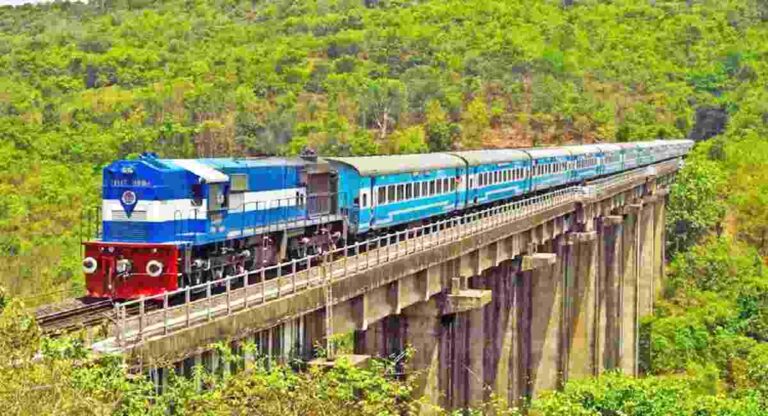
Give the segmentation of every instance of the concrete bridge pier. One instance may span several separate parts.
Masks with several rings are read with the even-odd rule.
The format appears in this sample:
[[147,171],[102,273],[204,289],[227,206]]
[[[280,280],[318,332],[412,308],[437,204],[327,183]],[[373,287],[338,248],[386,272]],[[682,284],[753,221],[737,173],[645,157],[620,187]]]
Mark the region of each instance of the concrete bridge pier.
[[637,358],[639,343],[638,333],[639,321],[639,306],[640,298],[639,294],[641,281],[640,276],[639,230],[640,224],[640,213],[644,206],[639,203],[624,205],[624,219],[622,224],[621,247],[622,256],[621,260],[622,264],[621,297],[620,303],[621,307],[621,330],[619,335],[621,340],[621,348],[619,352],[618,367],[626,374],[637,375]]
[[564,279],[564,255],[567,249],[561,236],[547,244],[550,253],[531,255],[532,260],[539,260],[542,264],[532,265],[532,269],[523,268],[524,279],[530,280],[530,290],[525,299],[527,304],[523,308],[528,309],[530,318],[526,324],[526,333],[529,339],[527,358],[529,374],[527,382],[526,397],[536,397],[540,392],[557,388],[563,380],[562,331]]
[[567,278],[566,292],[565,317],[566,326],[565,330],[567,362],[565,369],[564,379],[577,379],[594,375],[598,373],[597,340],[597,300],[598,244],[596,232],[587,227],[589,231],[571,233],[569,237],[571,253],[569,256],[572,273]]
[[621,330],[621,287],[622,276],[621,269],[621,241],[624,217],[616,215],[609,215],[602,217],[598,228],[600,247],[599,263],[600,267],[598,311],[598,339],[597,343],[598,353],[597,369],[599,373],[605,370],[611,370],[617,368],[619,361],[619,352],[622,348]]

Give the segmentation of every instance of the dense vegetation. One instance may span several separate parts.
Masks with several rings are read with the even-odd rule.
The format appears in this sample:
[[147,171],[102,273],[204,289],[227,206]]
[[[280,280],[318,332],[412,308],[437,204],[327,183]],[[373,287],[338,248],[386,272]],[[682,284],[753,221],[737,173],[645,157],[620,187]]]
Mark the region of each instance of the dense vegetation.
[[0,8],[0,263],[0,282],[13,293],[29,296],[81,285],[78,238],[82,209],[98,204],[100,168],[110,161],[148,150],[175,157],[296,152],[307,144],[326,154],[409,152],[461,148],[681,137],[694,133],[702,138],[720,130],[725,116],[738,135],[766,126],[766,20],[768,8],[764,0],[732,1],[585,1],[566,7],[564,2],[344,0],[198,1],[103,0],[86,3]]
[[[30,304],[50,300],[58,289],[80,288],[78,233],[82,208],[97,205],[101,167],[110,161],[149,150],[173,157],[273,153],[292,154],[309,145],[326,154],[398,153],[463,148],[681,137],[714,138],[696,146],[671,193],[668,217],[669,285],[655,315],[644,322],[643,369],[650,376],[636,381],[615,374],[574,383],[531,404],[537,414],[754,415],[768,412],[768,274],[764,262],[768,249],[768,3],[764,0],[642,1],[456,1],[342,0],[200,1],[99,0],[90,3],[0,9],[0,284]],[[387,380],[387,364],[368,370],[342,368],[337,372],[293,375],[276,366],[229,377],[200,374],[197,381],[174,380],[168,394],[158,397],[147,382],[127,377],[118,360],[88,358],[75,341],[45,341],[18,303],[0,297],[0,400],[8,413],[48,414],[243,413],[388,414],[416,407],[407,384]],[[293,410],[280,407],[284,397],[292,399]],[[238,401],[246,396],[259,397],[259,403]]]

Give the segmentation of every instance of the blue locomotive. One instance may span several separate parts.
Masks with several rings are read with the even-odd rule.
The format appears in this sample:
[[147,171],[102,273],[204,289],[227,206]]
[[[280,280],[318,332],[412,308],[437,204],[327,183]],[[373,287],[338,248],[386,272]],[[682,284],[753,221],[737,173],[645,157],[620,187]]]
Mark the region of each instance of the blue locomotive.
[[269,265],[288,258],[300,258],[367,235],[421,223],[557,187],[576,183],[685,155],[694,143],[688,140],[657,141],[523,149],[480,150],[411,155],[348,157],[162,159],[149,153],[136,160],[115,161],[103,171],[102,239],[86,242],[83,264],[89,295],[98,297],[129,298],[156,294]]

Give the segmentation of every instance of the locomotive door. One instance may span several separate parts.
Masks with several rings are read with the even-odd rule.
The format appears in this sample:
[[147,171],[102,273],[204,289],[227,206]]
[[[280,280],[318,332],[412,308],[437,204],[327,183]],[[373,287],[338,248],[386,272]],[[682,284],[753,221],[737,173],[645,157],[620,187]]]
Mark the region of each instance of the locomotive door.
[[308,172],[307,183],[307,211],[309,216],[314,217],[326,214],[331,213],[336,205],[334,196],[331,192],[337,180],[335,173],[326,171],[324,172]]

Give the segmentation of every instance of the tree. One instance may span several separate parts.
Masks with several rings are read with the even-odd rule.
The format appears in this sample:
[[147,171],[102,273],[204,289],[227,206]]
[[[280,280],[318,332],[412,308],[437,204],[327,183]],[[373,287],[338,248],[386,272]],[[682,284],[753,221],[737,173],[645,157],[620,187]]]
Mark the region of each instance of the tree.
[[382,79],[384,80],[372,81],[367,85],[362,97],[364,112],[366,116],[366,121],[369,116],[378,132],[378,139],[383,140],[390,131],[395,127],[404,108],[405,102],[405,89],[403,84],[399,80]]
[[720,164],[707,159],[704,155],[706,151],[702,146],[695,154],[688,158],[686,165],[678,175],[670,193],[667,217],[668,256],[680,251],[688,249],[707,233],[720,227],[725,215],[726,204],[723,195],[726,191],[726,181],[727,177]]
[[461,147],[465,149],[472,149],[479,148],[482,143],[483,136],[489,125],[490,117],[488,113],[488,109],[482,97],[479,96],[471,101],[462,115],[462,128]]

